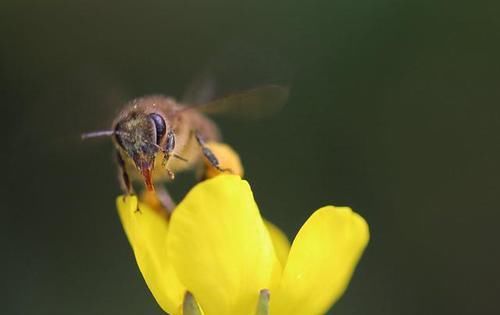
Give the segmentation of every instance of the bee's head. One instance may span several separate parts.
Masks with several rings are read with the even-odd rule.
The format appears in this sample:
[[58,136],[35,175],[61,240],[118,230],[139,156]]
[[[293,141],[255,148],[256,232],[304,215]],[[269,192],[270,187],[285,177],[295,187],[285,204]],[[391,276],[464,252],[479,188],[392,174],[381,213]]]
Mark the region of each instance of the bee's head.
[[154,113],[149,114],[133,111],[116,123],[114,130],[115,140],[122,150],[134,161],[135,165],[144,178],[145,184],[148,190],[154,190],[152,179],[152,173],[154,166],[156,155],[161,149],[160,143],[165,133],[167,127],[165,121],[161,115]]

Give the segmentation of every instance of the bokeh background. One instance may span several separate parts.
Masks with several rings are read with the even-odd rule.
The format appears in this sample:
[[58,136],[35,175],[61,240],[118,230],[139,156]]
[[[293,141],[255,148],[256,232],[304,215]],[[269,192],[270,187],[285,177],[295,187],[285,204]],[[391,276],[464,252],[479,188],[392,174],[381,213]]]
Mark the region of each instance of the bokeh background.
[[[325,204],[350,205],[365,217],[371,226],[371,241],[343,298],[331,309],[334,314],[499,314],[499,206],[500,62],[500,9],[496,2],[358,0],[312,1],[89,1],[1,1],[0,6],[0,62],[2,194],[0,229],[1,261],[0,314],[162,314],[142,280],[113,206],[118,189],[110,140],[102,139],[81,143],[78,134],[83,131],[107,128],[124,99],[150,93],[162,93],[179,97],[197,74],[208,69],[217,75],[219,92],[273,82],[285,82],[292,87],[288,104],[280,114],[266,120],[245,122],[219,119],[226,141],[239,150],[262,212],[292,237],[312,211]],[[194,179],[188,174],[171,188],[180,196]]]

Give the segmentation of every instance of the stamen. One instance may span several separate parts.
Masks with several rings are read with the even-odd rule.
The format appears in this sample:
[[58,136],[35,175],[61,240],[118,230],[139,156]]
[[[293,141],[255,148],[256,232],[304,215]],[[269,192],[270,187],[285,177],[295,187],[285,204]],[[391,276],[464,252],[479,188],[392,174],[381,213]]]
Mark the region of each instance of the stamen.
[[184,298],[182,308],[183,306],[183,315],[201,315],[203,314],[195,298],[190,291],[186,291]]
[[257,303],[256,315],[269,315],[269,311],[270,291],[267,289],[262,289],[259,294],[259,299]]

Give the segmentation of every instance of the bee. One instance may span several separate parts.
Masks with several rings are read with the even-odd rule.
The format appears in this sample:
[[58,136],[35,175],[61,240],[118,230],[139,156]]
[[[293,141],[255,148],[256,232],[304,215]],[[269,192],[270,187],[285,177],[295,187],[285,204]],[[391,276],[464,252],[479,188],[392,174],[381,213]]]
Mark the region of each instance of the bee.
[[161,95],[153,95],[137,98],[127,103],[114,121],[110,130],[99,131],[82,134],[82,139],[104,136],[112,136],[118,164],[120,184],[125,194],[133,194],[132,181],[140,181],[149,192],[155,191],[155,184],[173,180],[176,173],[200,167],[205,159],[215,168],[221,171],[231,171],[221,166],[217,157],[205,144],[209,141],[221,141],[221,135],[218,126],[205,114],[229,113],[254,118],[260,114],[273,112],[281,107],[287,100],[289,91],[287,87],[275,85],[269,85],[237,93],[200,105],[182,104],[169,97]]

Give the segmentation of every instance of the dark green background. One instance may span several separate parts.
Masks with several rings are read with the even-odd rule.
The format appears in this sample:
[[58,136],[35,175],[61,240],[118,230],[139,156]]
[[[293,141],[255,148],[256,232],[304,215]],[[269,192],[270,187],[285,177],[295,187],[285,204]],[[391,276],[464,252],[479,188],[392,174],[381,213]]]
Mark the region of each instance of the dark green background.
[[240,152],[262,212],[292,237],[312,211],[324,204],[350,205],[365,217],[371,226],[371,241],[344,297],[333,308],[335,314],[498,314],[499,278],[498,223],[499,215],[499,57],[500,11],[496,2],[359,0],[317,1],[3,1],[0,5],[0,94],[2,130],[1,153],[3,173],[1,195],[1,314],[161,314],[142,280],[115,212],[114,197],[119,193],[109,140],[81,142],[79,132],[108,127],[123,98],[158,92],[180,97],[192,78],[209,64],[220,71],[219,86],[225,90],[286,78],[292,89],[288,105],[278,116],[259,122],[219,121],[226,140]]

